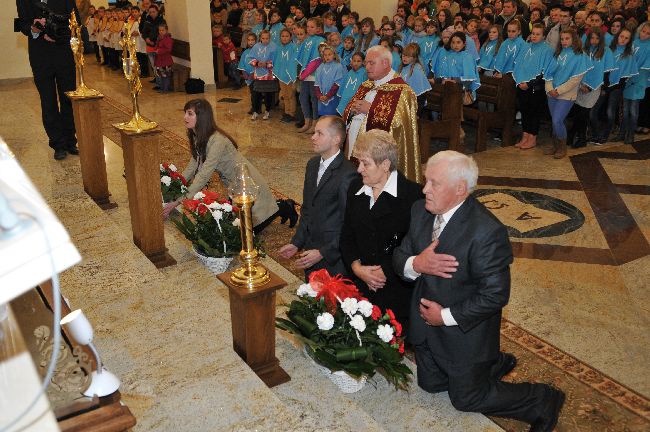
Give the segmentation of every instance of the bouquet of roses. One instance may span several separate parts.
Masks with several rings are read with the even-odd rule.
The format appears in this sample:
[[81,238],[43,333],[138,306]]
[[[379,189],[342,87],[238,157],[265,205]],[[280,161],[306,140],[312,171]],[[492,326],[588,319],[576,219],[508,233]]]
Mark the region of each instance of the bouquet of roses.
[[164,203],[175,201],[187,192],[188,183],[182,174],[180,174],[174,164],[162,163],[164,164],[160,164],[160,172],[161,190]]
[[333,372],[342,370],[355,377],[365,375],[369,377],[378,372],[397,388],[406,389],[412,372],[402,361],[404,350],[404,343],[401,337],[402,327],[389,308],[384,311],[361,296],[355,285],[349,280],[343,278],[339,275],[332,277],[323,269],[310,274],[309,283],[300,286],[297,292],[299,299],[292,302],[287,313],[287,319],[276,317],[276,327],[298,336],[306,345],[306,351],[315,361]]
[[190,240],[199,253],[211,257],[231,257],[239,254],[242,246],[239,227],[240,223],[239,214],[239,209],[228,200],[211,191],[204,190],[196,193],[192,199],[187,199],[182,202],[183,213],[180,219],[173,220],[174,224],[185,237]]

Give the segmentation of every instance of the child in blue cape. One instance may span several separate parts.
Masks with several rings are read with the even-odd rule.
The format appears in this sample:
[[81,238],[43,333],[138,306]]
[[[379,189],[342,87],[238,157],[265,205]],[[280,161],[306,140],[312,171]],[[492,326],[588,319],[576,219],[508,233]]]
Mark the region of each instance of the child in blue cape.
[[330,11],[331,12],[327,12],[322,15],[324,31],[325,35],[326,35],[333,32],[338,32],[338,28],[336,26],[336,16]]
[[634,134],[638,124],[640,100],[643,100],[647,89],[650,85],[650,22],[646,21],[639,26],[638,33],[638,38],[634,42],[633,48],[635,61],[639,69],[639,73],[629,79],[626,83],[623,95],[623,119],[621,128],[625,144],[633,144],[634,140]]
[[361,21],[360,26],[360,36],[357,43],[357,50],[365,54],[368,48],[379,44],[379,37],[375,33],[374,19],[367,17]]
[[339,59],[341,59],[341,55],[343,50],[343,46],[340,34],[337,30],[336,32],[330,32],[326,34],[326,40],[328,45],[333,48]]
[[426,21],[421,17],[416,17],[414,20],[414,27],[412,32],[409,36],[407,41],[403,41],[403,46],[405,46],[409,43],[417,43],[419,46],[422,40],[427,37],[426,28],[425,29]]
[[566,140],[567,136],[567,130],[564,122],[574,103],[583,77],[590,68],[587,56],[582,52],[580,39],[574,29],[570,28],[560,31],[560,41],[548,69],[544,74],[547,101],[552,120],[552,142],[545,146],[542,152],[546,155],[552,155],[556,159],[560,159],[566,156],[567,150]]
[[322,32],[322,19],[315,17],[307,20],[307,33],[308,37],[299,45],[298,49],[297,60],[300,67],[299,77],[301,81],[300,98],[301,109],[304,116],[305,122],[304,126],[298,130],[299,133],[312,132],[318,117],[318,100],[315,95],[313,90],[315,78],[315,72],[322,62],[319,51],[319,45],[325,42]]
[[261,12],[258,10],[256,10],[255,15],[256,21],[256,25],[251,28],[251,32],[259,39],[259,36],[261,32],[265,29],[267,22],[267,17],[265,13]]
[[420,60],[428,77],[431,72],[431,62],[436,52],[439,48],[440,38],[438,35],[438,28],[436,22],[432,20],[425,25],[427,36],[420,42]]
[[503,42],[502,35],[501,37],[502,29],[500,25],[495,24],[490,26],[488,33],[488,38],[480,49],[478,65],[479,72],[483,71],[488,76],[492,76],[495,72],[495,62],[496,56]]
[[338,93],[339,88],[346,73],[346,69],[341,65],[334,49],[329,46],[324,46],[321,54],[323,61],[317,69],[315,75],[314,92],[318,100],[318,111],[319,115],[337,115],[336,110],[340,100]]
[[524,48],[525,42],[521,37],[521,23],[515,18],[508,23],[507,28],[507,33],[508,37],[501,45],[495,59],[494,67],[496,71],[495,76],[500,77],[513,71],[515,59]]
[[399,68],[398,72],[402,78],[413,90],[417,97],[418,105],[418,117],[424,108],[426,100],[425,93],[431,89],[431,85],[427,79],[427,76],[420,61],[420,46],[416,43],[410,43],[404,47],[402,54],[402,63]]
[[[586,132],[588,124],[592,123],[592,131],[597,130],[598,110],[602,103],[598,104],[601,99],[601,88],[605,81],[605,77],[616,68],[611,50],[606,46],[604,34],[600,28],[593,28],[588,37],[587,43],[583,49],[591,68],[584,76],[574,105],[572,109],[573,121],[567,136],[567,146],[573,148],[585,147],[587,143]],[[607,97],[603,97],[603,102]]]
[[278,46],[271,42],[271,36],[269,30],[264,30],[260,33],[259,42],[254,45],[249,56],[249,64],[254,67],[253,75],[254,79],[253,84],[253,113],[250,120],[256,120],[261,113],[262,99],[266,108],[266,112],[264,113],[263,120],[268,120],[273,106],[273,99],[274,95],[279,89],[278,83],[273,74],[273,60]]
[[341,18],[342,29],[341,32],[341,37],[344,41],[347,36],[352,36],[353,26],[356,22],[356,20],[352,14],[344,14]]
[[476,100],[476,91],[480,86],[480,79],[473,56],[466,51],[466,36],[464,32],[454,32],[450,38],[448,44],[444,53],[439,56],[434,72],[435,78],[441,78],[445,81],[453,81],[461,84],[464,91],[468,93],[472,101]]
[[532,28],[529,41],[516,59],[512,76],[517,86],[516,90],[517,100],[522,117],[522,139],[514,146],[523,150],[535,147],[540,125],[541,116],[544,112],[544,104],[546,104],[545,84],[543,78],[543,74],[548,68],[553,58],[553,51],[544,39],[544,25],[540,23],[535,23]]
[[349,36],[345,36],[343,40],[341,54],[340,52],[339,56],[341,60],[341,64],[349,70],[350,66],[351,59],[355,51],[355,42],[354,37],[347,35]]
[[271,9],[269,12],[269,23],[267,29],[270,33],[271,37],[271,42],[277,45],[281,44],[280,37],[281,31],[285,28],[283,23],[281,21],[281,15],[279,9]]
[[283,29],[280,36],[281,45],[276,49],[273,65],[273,73],[279,82],[280,88],[280,97],[284,102],[284,114],[281,119],[281,122],[286,123],[293,122],[296,108],[295,93],[295,82],[297,78],[297,46],[293,43],[291,32],[287,29]]
[[249,89],[251,103],[251,107],[248,113],[249,115],[253,115],[253,90],[252,85],[254,78],[253,74],[254,72],[254,67],[250,63],[250,55],[254,46],[257,42],[257,38],[255,34],[251,32],[247,35],[246,42],[246,49],[242,52],[238,66],[238,70],[240,70],[242,74],[242,77]]
[[392,56],[391,69],[396,71],[401,67],[402,61],[400,47],[394,44],[395,39],[396,38],[392,37],[385,36],[380,39],[380,45],[386,48],[391,52]]
[[352,55],[350,63],[350,69],[347,73],[342,82],[343,83],[339,90],[338,95],[341,99],[337,108],[337,112],[342,115],[348,103],[361,85],[364,82],[368,79],[366,71],[363,65],[364,59],[364,55],[358,52]]

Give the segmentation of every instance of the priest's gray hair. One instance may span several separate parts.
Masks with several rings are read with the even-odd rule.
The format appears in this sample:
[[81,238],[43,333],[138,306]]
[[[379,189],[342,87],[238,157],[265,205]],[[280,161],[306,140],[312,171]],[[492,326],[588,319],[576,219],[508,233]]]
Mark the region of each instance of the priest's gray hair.
[[368,49],[366,53],[366,58],[370,53],[374,53],[378,55],[378,57],[388,62],[389,66],[392,64],[392,54],[390,50],[380,45],[376,45]]
[[469,193],[472,192],[476,186],[479,172],[477,164],[473,158],[462,153],[450,150],[444,150],[446,151],[441,151],[430,157],[427,163],[427,168],[441,162],[448,162],[447,174],[450,181],[455,182],[461,180],[465,181]]

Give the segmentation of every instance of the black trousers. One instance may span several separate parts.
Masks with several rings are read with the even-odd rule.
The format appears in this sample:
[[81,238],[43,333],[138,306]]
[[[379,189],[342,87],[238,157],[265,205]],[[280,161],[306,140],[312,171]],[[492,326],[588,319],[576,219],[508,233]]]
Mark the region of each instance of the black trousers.
[[52,43],[47,46],[29,47],[29,57],[35,84],[40,96],[41,103],[42,119],[44,127],[49,139],[49,146],[56,150],[76,145],[75,127],[71,102],[64,93],[76,89],[76,71],[72,52],[68,44],[57,45]]
[[543,89],[544,88],[535,90],[530,84],[528,90],[522,90],[517,85],[516,92],[517,100],[522,117],[522,131],[537,136],[539,133],[541,116],[544,114],[546,102],[546,95]]
[[571,113],[573,117],[573,119],[571,126],[568,131],[568,140],[575,144],[582,144],[586,142],[586,133],[590,115],[590,108],[586,108],[574,103]]
[[259,114],[261,113],[262,99],[263,101],[267,112],[270,112],[273,107],[274,97],[274,92],[261,92],[253,91],[252,94],[253,111]]
[[417,366],[418,385],[427,392],[434,393],[448,391],[451,403],[457,410],[467,412],[477,412],[489,415],[511,418],[531,423],[537,420],[543,413],[545,406],[544,402],[546,397],[550,395],[548,386],[543,384],[519,383],[515,384],[496,380],[494,374],[499,368],[503,355],[495,361],[463,365],[453,364],[449,361],[435,357],[427,343],[414,346]]

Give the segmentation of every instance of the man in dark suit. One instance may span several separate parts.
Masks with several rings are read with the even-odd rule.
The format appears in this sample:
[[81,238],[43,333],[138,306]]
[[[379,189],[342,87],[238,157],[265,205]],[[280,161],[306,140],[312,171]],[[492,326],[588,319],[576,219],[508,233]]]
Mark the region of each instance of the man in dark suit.
[[336,24],[339,30],[339,32],[343,30],[342,20],[341,20],[343,15],[348,15],[351,11],[345,4],[345,0],[332,0],[336,2],[336,6],[332,9],[336,16]]
[[425,200],[414,203],[409,232],[394,254],[395,270],[407,280],[417,280],[411,303],[410,340],[415,349],[419,387],[431,393],[447,391],[455,409],[518,419],[532,424],[531,431],[552,431],[557,422],[565,394],[549,385],[524,383],[512,384],[500,380],[517,365],[514,356],[499,352],[501,313],[509,298],[510,284],[509,266],[513,259],[506,227],[470,194],[478,179],[478,169],[471,157],[452,151],[442,151],[430,158],[426,169]]
[[336,116],[324,116],[317,121],[312,139],[314,149],[318,155],[310,159],[306,168],[303,192],[303,200],[299,225],[290,243],[279,248],[280,255],[288,259],[295,257],[299,250],[303,250],[296,260],[297,267],[305,270],[306,279],[312,271],[326,268],[331,275],[346,274],[339,248],[339,239],[346,205],[347,191],[352,180],[357,177],[354,165],[344,158],[341,148],[345,141],[346,135],[345,125],[341,118]]
[[[16,0],[18,16],[16,23],[17,29],[28,37],[28,53],[35,84],[41,100],[42,121],[49,140],[49,145],[54,151],[54,159],[59,160],[64,159],[68,153],[78,155],[77,142],[71,102],[64,93],[76,89],[76,75],[74,59],[70,44],[70,33],[64,18],[68,18],[73,10],[79,18],[74,0],[50,0],[45,3],[38,3],[32,0]],[[57,32],[51,26],[47,27],[43,8],[60,17]]]

